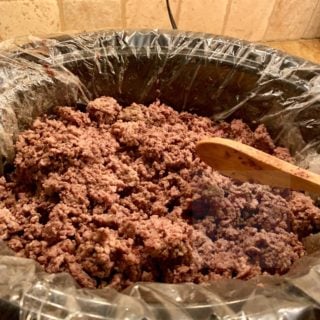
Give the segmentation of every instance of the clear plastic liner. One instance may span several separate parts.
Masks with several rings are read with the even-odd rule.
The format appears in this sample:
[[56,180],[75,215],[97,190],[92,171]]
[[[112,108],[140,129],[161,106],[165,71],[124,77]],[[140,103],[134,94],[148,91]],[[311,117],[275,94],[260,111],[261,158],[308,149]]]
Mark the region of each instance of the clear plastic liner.
[[[14,143],[18,133],[27,128],[38,115],[49,112],[56,105],[83,105],[93,98],[103,95],[113,96],[122,104],[126,105],[132,102],[150,103],[157,98],[178,110],[186,110],[217,119],[243,118],[252,128],[263,122],[277,143],[289,148],[300,165],[319,172],[320,128],[320,66],[285,54],[273,49],[234,39],[204,34],[151,30],[153,31],[103,31],[73,35],[58,35],[47,39],[31,38],[0,43],[0,168],[2,172],[11,164],[14,157]],[[248,281],[234,280],[222,280],[206,285],[186,284],[173,285],[156,283],[137,283],[121,293],[109,288],[95,290],[80,289],[68,274],[51,275],[44,273],[34,261],[13,256],[4,244],[0,245],[0,319],[159,319],[320,319],[320,249],[300,259],[285,276],[259,277]]]

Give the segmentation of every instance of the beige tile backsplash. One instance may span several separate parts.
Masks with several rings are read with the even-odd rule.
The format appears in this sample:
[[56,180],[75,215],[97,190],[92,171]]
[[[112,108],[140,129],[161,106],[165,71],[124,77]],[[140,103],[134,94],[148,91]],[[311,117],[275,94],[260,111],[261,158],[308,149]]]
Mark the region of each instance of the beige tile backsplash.
[[[172,10],[179,29],[221,34],[254,41],[294,39],[320,37],[320,0],[170,0]],[[43,35],[52,33],[110,28],[170,28],[170,24],[166,10],[165,0],[0,0],[0,40],[30,34]]]
[[182,30],[189,30],[201,32],[208,32],[216,34],[222,34],[224,23],[227,13],[230,2],[230,0],[201,0],[197,1],[191,0],[180,0],[180,11],[177,20],[178,27]]
[[264,35],[268,25],[276,0],[233,0],[230,7],[223,32],[225,34],[231,36],[249,40],[260,40],[264,38]]
[[[106,27],[111,28],[122,28],[121,9],[121,2],[117,0],[78,0],[64,0],[59,2],[61,6],[61,24],[63,30],[86,30],[101,29]],[[1,5],[1,0],[0,1],[0,7]]]
[[19,1],[9,0],[4,1],[0,0],[0,39],[4,39],[20,35],[35,34],[43,34],[54,33],[61,29],[61,25],[58,5],[56,0],[17,0]]
[[[264,39],[267,40],[281,39],[282,35],[286,32],[286,39],[298,39],[302,37],[315,10],[317,6],[318,0],[277,0],[276,2],[269,20]],[[320,19],[319,15],[317,19]]]
[[[131,28],[163,28],[167,29],[171,27],[169,18],[168,17],[166,9],[166,4],[164,0],[128,0],[122,1],[124,4],[124,9],[125,13],[124,17],[125,23],[124,27]],[[172,11],[175,18],[176,17],[179,9],[180,0],[171,0],[170,2]]]

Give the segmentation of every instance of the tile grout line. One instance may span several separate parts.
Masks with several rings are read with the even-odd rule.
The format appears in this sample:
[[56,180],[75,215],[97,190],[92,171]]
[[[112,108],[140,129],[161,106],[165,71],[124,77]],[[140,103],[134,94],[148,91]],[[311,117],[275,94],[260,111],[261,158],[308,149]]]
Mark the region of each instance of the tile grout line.
[[63,4],[63,0],[57,0],[58,7],[59,11],[60,29],[60,31],[64,31],[65,29],[64,13]]
[[225,35],[225,32],[228,20],[230,15],[232,3],[232,0],[228,0],[227,6],[226,7],[226,11],[224,16],[222,30],[219,32],[223,35]]
[[275,11],[275,9],[277,5],[277,2],[280,0],[275,0],[273,6],[272,10],[271,10],[267,20],[267,23],[266,28],[264,32],[261,40],[264,41],[273,41],[271,40],[266,40],[266,36],[270,23],[271,18],[273,14]]
[[318,7],[320,7],[320,0],[318,0],[313,12],[311,15],[309,22],[306,25],[306,27],[302,33],[301,37],[302,39],[304,38],[306,33],[310,26],[313,21],[313,19],[315,16],[315,15],[317,12]]
[[177,29],[179,30],[179,26],[180,16],[181,10],[182,0],[178,0],[178,2],[177,9],[175,13],[176,17],[175,16],[175,21],[177,25]]
[[126,16],[126,0],[121,0],[120,3],[121,16],[121,20],[122,28],[125,29],[126,29],[127,25]]

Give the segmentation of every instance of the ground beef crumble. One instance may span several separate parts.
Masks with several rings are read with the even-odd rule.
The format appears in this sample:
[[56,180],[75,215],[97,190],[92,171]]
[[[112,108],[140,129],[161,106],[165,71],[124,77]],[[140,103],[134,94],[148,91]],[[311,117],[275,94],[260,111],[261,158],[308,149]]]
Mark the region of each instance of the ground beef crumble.
[[53,115],[37,119],[32,128],[21,134],[16,144],[15,172],[0,179],[0,236],[18,255],[36,259],[48,273],[68,271],[82,287],[94,288],[110,285],[120,290],[137,281],[155,281],[176,283],[189,281],[197,283],[223,278],[248,279],[260,274],[282,274],[287,272],[294,261],[305,254],[301,238],[320,229],[320,211],[308,196],[298,192],[275,189],[261,185],[234,181],[217,173],[197,158],[194,151],[196,142],[204,136],[218,136],[237,140],[289,161],[291,157],[287,150],[275,146],[264,126],[259,126],[254,132],[240,120],[219,123],[185,112],[179,113],[157,101],[148,107],[136,104],[123,108],[111,97],[102,97],[89,103],[85,113],[69,107],[58,107]]

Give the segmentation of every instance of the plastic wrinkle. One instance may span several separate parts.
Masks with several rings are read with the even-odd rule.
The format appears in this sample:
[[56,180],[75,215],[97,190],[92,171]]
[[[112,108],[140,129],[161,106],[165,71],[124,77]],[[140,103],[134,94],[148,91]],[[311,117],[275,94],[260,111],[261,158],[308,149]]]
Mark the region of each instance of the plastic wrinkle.
[[[151,30],[134,31],[103,31],[70,35],[60,35],[45,39],[32,37],[7,41],[0,43],[0,172],[14,160],[14,144],[18,133],[29,127],[35,118],[58,105],[80,105],[102,95],[113,96],[123,105],[133,102],[148,104],[157,99],[179,110],[185,110],[217,119],[241,118],[253,128],[263,122],[278,144],[288,147],[300,165],[319,172],[320,130],[320,66],[266,47],[234,39],[199,33]],[[43,320],[76,319],[141,319],[200,319],[320,319],[320,252],[318,251],[299,260],[285,276],[264,276],[247,281],[235,280],[222,280],[208,285],[184,284],[137,283],[120,293],[108,288],[96,290],[80,289],[69,274],[45,274],[33,260],[15,257],[2,242],[0,248],[0,301],[1,319],[39,319]]]

